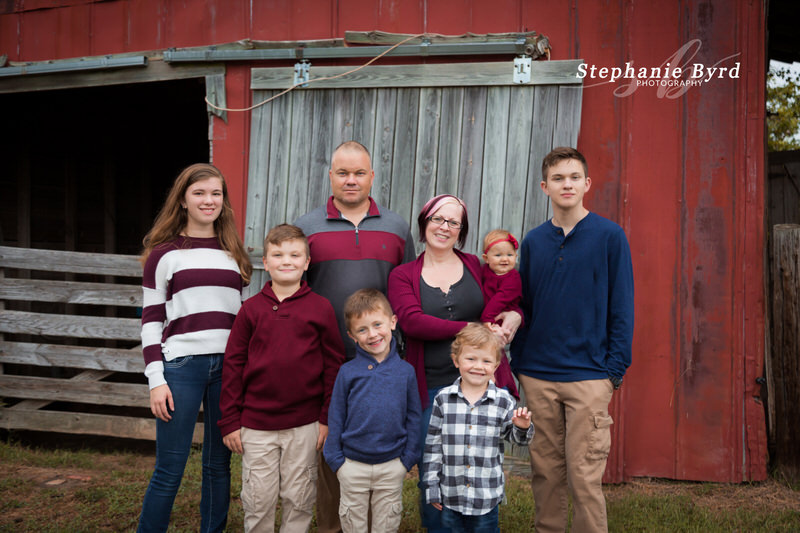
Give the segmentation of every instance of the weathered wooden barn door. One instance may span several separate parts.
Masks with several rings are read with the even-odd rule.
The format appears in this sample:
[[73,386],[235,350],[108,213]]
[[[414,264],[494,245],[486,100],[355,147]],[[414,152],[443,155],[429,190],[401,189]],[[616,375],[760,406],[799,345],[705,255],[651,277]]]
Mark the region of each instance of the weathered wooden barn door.
[[[331,152],[339,143],[353,138],[370,149],[375,176],[372,197],[412,222],[424,202],[436,194],[449,193],[462,197],[468,206],[471,229],[465,251],[478,252],[479,241],[488,230],[503,226],[519,237],[548,217],[548,202],[539,187],[541,158],[554,146],[576,144],[579,131],[582,87],[576,75],[580,61],[534,62],[530,83],[514,84],[512,63],[437,64],[369,67],[341,78],[317,82],[295,90],[253,110],[245,238],[257,264],[265,234],[274,225],[290,221],[325,202],[330,193],[328,174]],[[292,68],[256,68],[251,73],[255,104],[266,100],[292,84]],[[349,67],[311,67],[311,78],[328,77],[348,71]],[[255,273],[250,293],[257,292],[264,283],[263,270]]]

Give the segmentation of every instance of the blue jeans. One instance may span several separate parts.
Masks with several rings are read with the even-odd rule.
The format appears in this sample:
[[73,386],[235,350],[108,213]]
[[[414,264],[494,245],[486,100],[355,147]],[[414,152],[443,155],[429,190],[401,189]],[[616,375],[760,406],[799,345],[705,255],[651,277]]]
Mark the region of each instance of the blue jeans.
[[453,533],[500,533],[499,524],[499,505],[497,505],[487,514],[475,516],[462,514],[443,506],[442,515],[442,523],[450,527]]
[[[424,473],[424,463],[421,456],[418,466],[420,482],[419,484],[420,492],[420,511],[422,526],[426,528],[428,533],[449,533],[451,530],[442,523],[442,512],[438,510],[425,500],[424,490],[425,488],[422,482]],[[431,415],[434,398],[443,387],[428,390],[428,407],[422,411],[420,436],[421,440],[421,450],[424,457],[426,438]]]
[[165,363],[164,375],[173,397],[175,410],[171,412],[172,419],[167,423],[157,419],[156,452],[156,462],[154,472],[145,495],[138,528],[138,532],[163,532],[167,530],[174,500],[181,482],[191,447],[193,434],[201,403],[204,410],[204,439],[202,451],[201,532],[221,532],[225,529],[230,499],[230,451],[224,446],[217,422],[221,416],[219,406],[221,389],[223,354],[180,357]]

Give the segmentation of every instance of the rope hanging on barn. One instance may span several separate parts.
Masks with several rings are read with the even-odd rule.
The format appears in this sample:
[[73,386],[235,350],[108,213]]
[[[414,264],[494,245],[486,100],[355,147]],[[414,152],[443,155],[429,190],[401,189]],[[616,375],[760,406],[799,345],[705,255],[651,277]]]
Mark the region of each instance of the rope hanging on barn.
[[315,82],[326,80],[331,80],[349,75],[362,69],[373,63],[399,46],[411,40],[427,35],[423,33],[410,36],[403,40],[395,44],[389,48],[362,65],[343,73],[327,77],[316,78],[296,83],[283,91],[259,103],[246,108],[233,108],[219,107],[211,103],[206,95],[204,99],[207,105],[219,111],[242,112],[250,111],[263,105],[277,98],[286,94],[299,86],[303,86]]

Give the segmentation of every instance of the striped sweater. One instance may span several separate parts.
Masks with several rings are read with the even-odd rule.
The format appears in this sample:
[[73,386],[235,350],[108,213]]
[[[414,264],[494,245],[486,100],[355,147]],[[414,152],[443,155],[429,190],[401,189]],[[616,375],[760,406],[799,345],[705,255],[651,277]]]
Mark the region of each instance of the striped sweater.
[[242,280],[237,263],[228,253],[222,250],[217,238],[191,238],[179,236],[175,240],[156,246],[149,256],[144,267],[143,281],[142,344],[146,367],[145,372],[151,389],[166,382],[163,375],[163,362],[190,355],[224,353],[231,327],[241,304]]

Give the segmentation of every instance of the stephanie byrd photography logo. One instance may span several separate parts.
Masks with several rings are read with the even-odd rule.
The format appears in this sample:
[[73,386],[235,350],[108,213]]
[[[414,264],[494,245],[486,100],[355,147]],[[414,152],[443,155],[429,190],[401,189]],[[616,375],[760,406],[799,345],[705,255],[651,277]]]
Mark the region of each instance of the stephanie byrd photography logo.
[[612,94],[618,97],[629,96],[641,87],[657,87],[657,98],[675,99],[686,93],[689,89],[720,79],[739,79],[741,63],[731,61],[741,54],[739,53],[723,58],[711,65],[693,61],[703,44],[698,38],[686,43],[657,67],[636,66],[631,60],[621,67],[600,67],[583,63],[578,68],[577,78],[598,81],[583,86],[587,88],[616,82],[618,85]]

